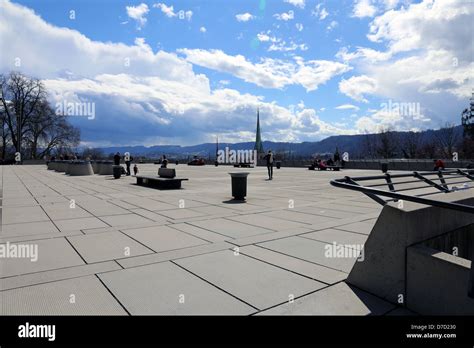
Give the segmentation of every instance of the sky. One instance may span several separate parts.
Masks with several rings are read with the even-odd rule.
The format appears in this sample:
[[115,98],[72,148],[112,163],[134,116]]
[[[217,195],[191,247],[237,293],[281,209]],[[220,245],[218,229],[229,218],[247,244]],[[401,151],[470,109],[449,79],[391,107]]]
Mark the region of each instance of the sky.
[[69,120],[81,129],[82,144],[88,146],[133,145],[189,145],[215,141],[217,135],[221,142],[254,141],[257,107],[260,113],[263,140],[296,142],[317,141],[332,135],[375,132],[381,129],[414,130],[437,128],[448,123],[460,124],[460,113],[468,104],[473,89],[474,53],[474,2],[469,0],[225,0],[186,0],[137,1],[107,0],[0,0],[0,74],[17,71],[43,80],[53,106],[66,103],[94,106],[94,118],[76,114],[68,116]]

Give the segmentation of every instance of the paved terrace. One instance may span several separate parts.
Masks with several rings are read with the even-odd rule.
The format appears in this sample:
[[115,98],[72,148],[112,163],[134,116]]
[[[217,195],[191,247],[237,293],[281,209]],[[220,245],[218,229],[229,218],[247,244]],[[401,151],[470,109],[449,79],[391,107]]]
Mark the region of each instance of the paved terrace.
[[[3,210],[0,243],[18,243],[38,246],[38,258],[36,262],[23,258],[0,258],[0,313],[4,315],[83,315],[214,314],[260,315],[278,314],[363,315],[404,314],[405,312],[374,296],[349,286],[344,282],[356,258],[329,258],[325,256],[325,244],[363,244],[381,210],[379,205],[359,193],[334,188],[329,185],[330,179],[347,175],[375,174],[375,171],[314,172],[299,168],[283,168],[274,172],[274,181],[266,181],[266,168],[249,169],[248,198],[245,204],[232,204],[229,171],[244,170],[220,166],[191,167],[184,165],[176,166],[178,176],[189,178],[181,190],[163,191],[136,186],[133,176],[115,180],[110,176],[70,177],[62,173],[48,171],[45,166],[0,166]],[[141,164],[140,174],[156,175],[158,165]]]

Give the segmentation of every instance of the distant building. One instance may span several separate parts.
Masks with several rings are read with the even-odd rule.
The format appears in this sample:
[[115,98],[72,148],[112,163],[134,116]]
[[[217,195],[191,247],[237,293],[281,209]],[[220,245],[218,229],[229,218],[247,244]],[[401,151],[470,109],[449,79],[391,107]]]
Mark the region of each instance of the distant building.
[[259,154],[264,153],[263,145],[262,143],[261,136],[261,132],[259,118],[259,109],[257,109],[257,119],[256,138],[255,145],[254,149],[258,151],[256,152]]

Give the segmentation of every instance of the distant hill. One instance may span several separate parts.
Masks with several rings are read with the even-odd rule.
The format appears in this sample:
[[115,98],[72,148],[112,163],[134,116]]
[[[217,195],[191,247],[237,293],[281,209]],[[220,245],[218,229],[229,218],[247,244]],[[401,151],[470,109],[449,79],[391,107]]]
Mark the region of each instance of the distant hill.
[[[377,134],[342,135],[332,136],[317,142],[304,142],[300,143],[278,142],[264,141],[263,146],[265,150],[271,149],[277,153],[284,153],[294,157],[306,157],[318,154],[334,153],[336,146],[342,152],[348,152],[357,156],[362,154],[367,141],[375,141]],[[191,146],[167,145],[157,145],[148,147],[142,146],[126,146],[108,147],[100,148],[106,155],[118,152],[122,153],[129,152],[133,155],[138,156],[144,156],[150,158],[159,158],[164,154],[172,158],[183,158],[190,157],[195,155],[206,158],[215,156],[216,147],[216,143],[205,143]],[[418,139],[424,143],[436,141],[437,135],[441,130],[428,130],[417,133]],[[238,150],[243,149],[253,149],[255,142],[244,142],[240,143],[219,143],[219,149],[223,149],[227,146],[232,149]],[[404,144],[412,132],[392,132],[392,136],[395,138],[397,143]],[[459,140],[462,136],[462,126],[455,126],[455,132]]]

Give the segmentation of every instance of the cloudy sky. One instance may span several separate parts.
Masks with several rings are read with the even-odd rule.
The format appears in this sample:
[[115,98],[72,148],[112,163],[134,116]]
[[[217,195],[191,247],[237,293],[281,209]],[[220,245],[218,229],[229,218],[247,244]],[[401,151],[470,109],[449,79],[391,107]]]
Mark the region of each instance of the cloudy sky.
[[[254,141],[256,110],[259,106],[264,140],[285,141],[316,141],[331,135],[371,132],[382,126],[400,130],[438,128],[448,122],[459,123],[461,109],[466,107],[473,88],[474,52],[473,1],[469,0],[315,0],[170,0],[154,1],[70,0],[14,1],[0,0],[0,74],[15,70],[44,80],[52,103],[65,102],[95,103],[95,119],[69,117],[81,128],[84,145],[135,145],[174,144],[187,145],[214,141],[217,134],[221,141]],[[421,112],[395,112],[384,107],[389,103],[418,103]]]

